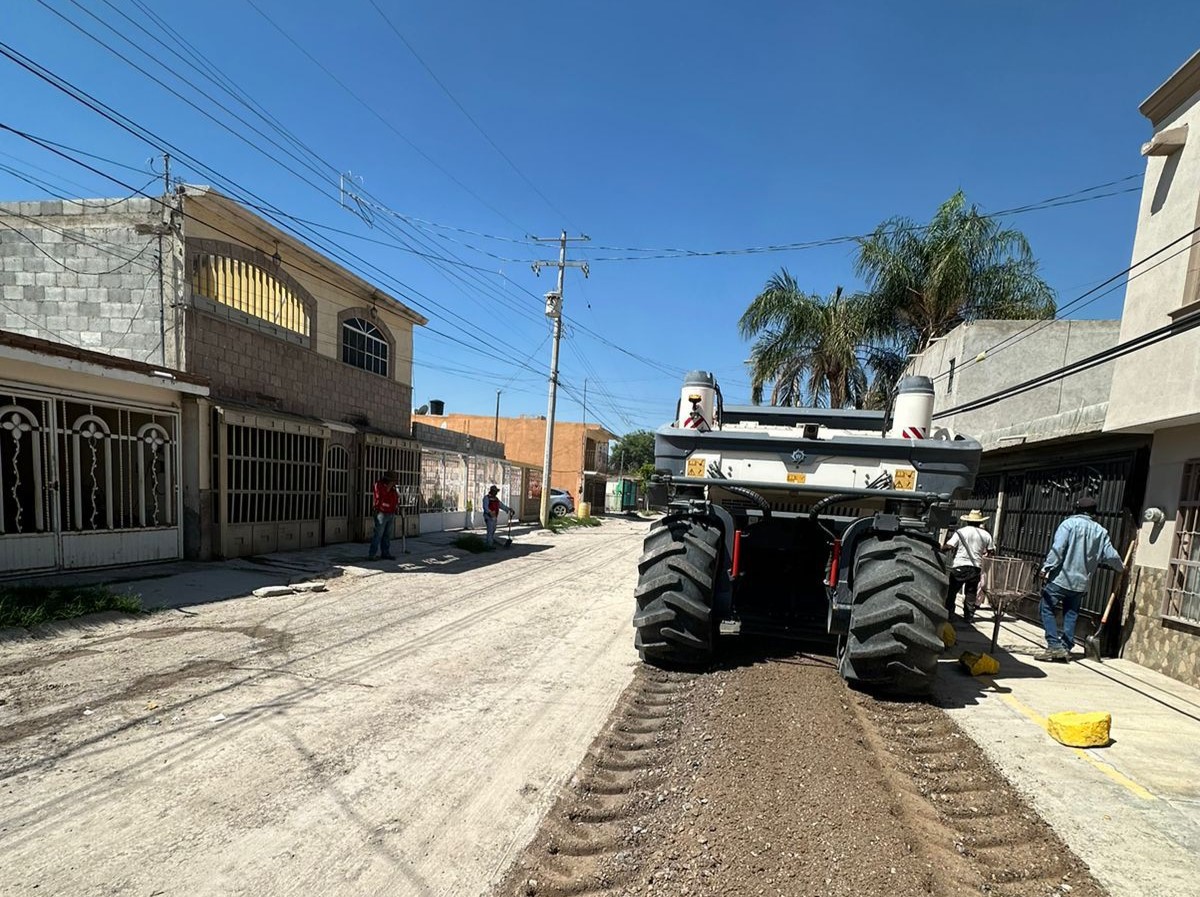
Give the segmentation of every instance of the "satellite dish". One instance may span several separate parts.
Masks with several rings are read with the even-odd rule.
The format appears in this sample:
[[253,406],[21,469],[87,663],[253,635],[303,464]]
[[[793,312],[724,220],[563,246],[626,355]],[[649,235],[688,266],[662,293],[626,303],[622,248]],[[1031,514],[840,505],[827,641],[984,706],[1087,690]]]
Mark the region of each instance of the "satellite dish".
[[416,409],[415,413],[418,415],[424,415],[428,413],[429,409],[428,404],[424,404]]

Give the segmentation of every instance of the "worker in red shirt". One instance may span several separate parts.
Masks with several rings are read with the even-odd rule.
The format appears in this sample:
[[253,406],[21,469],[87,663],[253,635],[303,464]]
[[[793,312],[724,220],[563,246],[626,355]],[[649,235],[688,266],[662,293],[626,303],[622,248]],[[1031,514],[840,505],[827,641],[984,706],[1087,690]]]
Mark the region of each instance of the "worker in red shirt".
[[396,487],[399,475],[394,471],[387,471],[375,482],[373,490],[373,505],[375,513],[375,523],[367,560],[374,560],[377,556],[389,561],[393,557],[390,551],[390,543],[399,502],[399,494]]
[[499,487],[493,484],[483,497],[482,506],[486,530],[485,543],[488,547],[494,547],[495,533],[499,514],[502,509],[511,516],[515,516],[512,508],[499,499]]

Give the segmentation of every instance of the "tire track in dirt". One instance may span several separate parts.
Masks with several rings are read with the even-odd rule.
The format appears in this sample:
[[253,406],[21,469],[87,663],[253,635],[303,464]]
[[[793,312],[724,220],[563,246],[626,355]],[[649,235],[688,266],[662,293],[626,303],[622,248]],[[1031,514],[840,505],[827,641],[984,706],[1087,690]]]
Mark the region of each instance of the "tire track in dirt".
[[577,771],[546,816],[538,834],[496,891],[497,895],[560,897],[610,893],[631,881],[637,868],[626,861],[644,828],[636,823],[662,803],[657,787],[666,776],[672,746],[678,739],[681,720],[697,676],[640,667]]
[[928,703],[878,700],[864,694],[854,694],[854,707],[897,795],[896,810],[909,826],[925,834],[923,849],[934,861],[941,894],[982,893],[1011,897],[1029,897],[1070,893],[1075,897],[1104,894],[1087,869],[989,761],[978,746],[941,709]]
[[848,689],[827,658],[780,648],[778,655],[740,653],[720,669],[689,678],[641,667],[605,729],[528,848],[494,893],[494,897],[563,897],[567,895],[704,895],[735,897],[766,894],[871,897],[898,895],[1028,897],[1104,897],[1090,873],[943,711],[929,704],[880,701]]

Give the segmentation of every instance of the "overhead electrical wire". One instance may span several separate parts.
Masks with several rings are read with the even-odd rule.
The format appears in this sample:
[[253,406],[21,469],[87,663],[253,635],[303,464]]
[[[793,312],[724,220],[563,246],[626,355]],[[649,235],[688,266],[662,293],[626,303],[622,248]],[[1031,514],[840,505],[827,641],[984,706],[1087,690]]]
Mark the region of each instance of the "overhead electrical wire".
[[1163,326],[1046,373],[971,401],[963,403],[933,414],[935,420],[988,407],[997,403],[1124,356],[1200,327],[1200,311],[1192,311]]
[[487,132],[477,120],[458,99],[424,59],[375,0],[367,0],[370,4],[431,78],[493,149],[526,184],[552,211],[569,224],[569,217],[558,208],[550,198],[546,196],[533,180],[529,178]]

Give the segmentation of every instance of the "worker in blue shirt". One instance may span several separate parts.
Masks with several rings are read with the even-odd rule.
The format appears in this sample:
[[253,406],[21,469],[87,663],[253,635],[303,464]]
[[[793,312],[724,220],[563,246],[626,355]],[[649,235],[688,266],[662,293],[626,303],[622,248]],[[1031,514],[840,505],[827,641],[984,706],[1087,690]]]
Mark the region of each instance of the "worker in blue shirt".
[[[1068,662],[1074,642],[1075,627],[1080,607],[1087,592],[1090,577],[1100,565],[1121,572],[1124,567],[1122,559],[1113,546],[1106,529],[1095,520],[1097,504],[1094,498],[1084,496],[1075,503],[1075,514],[1065,519],[1058,527],[1042,568],[1044,582],[1041,594],[1041,614],[1048,650],[1036,656],[1037,661]],[[1063,617],[1061,634],[1055,616],[1060,609]]]

